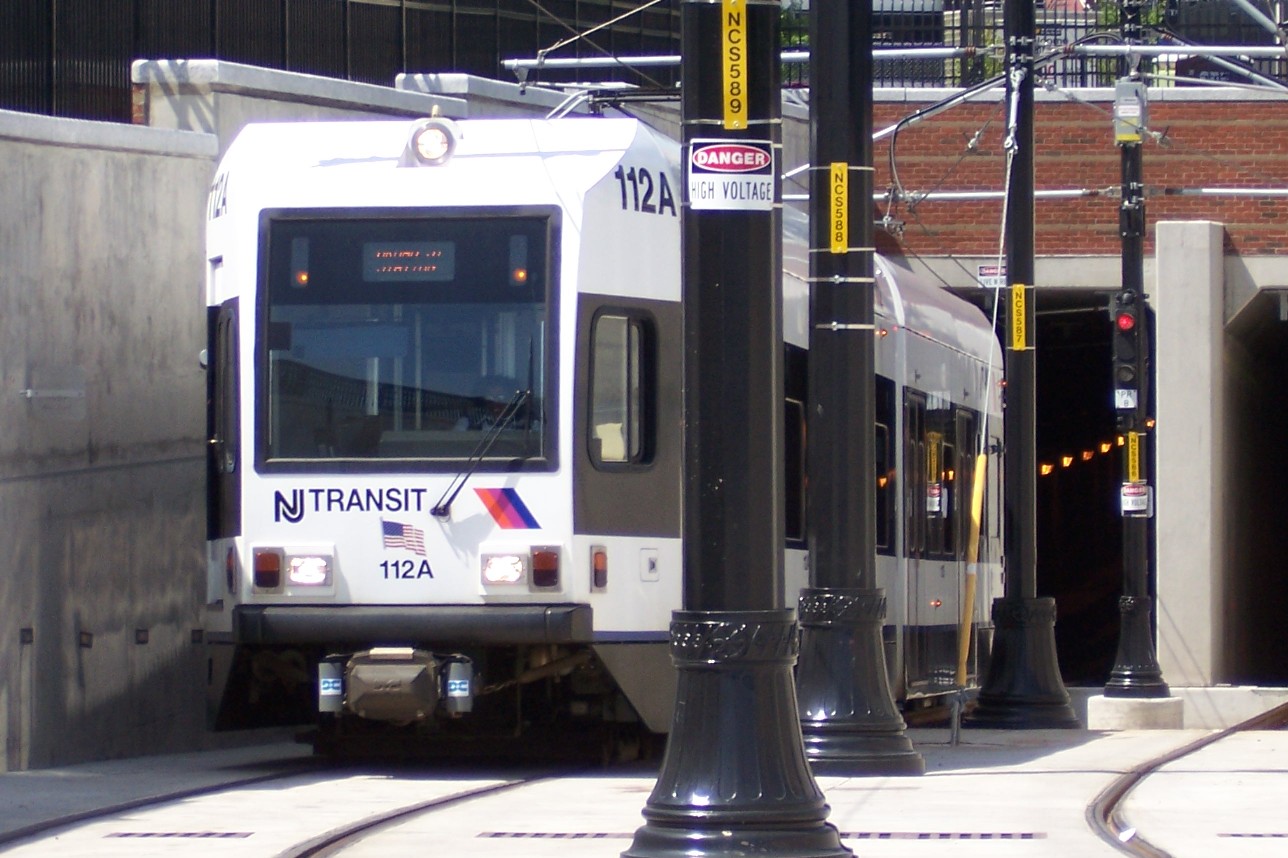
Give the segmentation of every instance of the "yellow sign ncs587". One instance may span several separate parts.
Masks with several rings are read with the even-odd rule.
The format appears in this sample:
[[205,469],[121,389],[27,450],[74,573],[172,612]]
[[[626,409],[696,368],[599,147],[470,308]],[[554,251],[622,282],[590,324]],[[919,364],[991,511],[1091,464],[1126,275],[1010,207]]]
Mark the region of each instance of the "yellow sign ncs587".
[[1027,320],[1027,285],[1016,284],[1010,288],[1010,318],[1011,350],[1020,351],[1030,348]]
[[722,57],[724,96],[723,128],[731,130],[742,130],[747,128],[747,74],[746,35],[747,19],[746,0],[722,0]]

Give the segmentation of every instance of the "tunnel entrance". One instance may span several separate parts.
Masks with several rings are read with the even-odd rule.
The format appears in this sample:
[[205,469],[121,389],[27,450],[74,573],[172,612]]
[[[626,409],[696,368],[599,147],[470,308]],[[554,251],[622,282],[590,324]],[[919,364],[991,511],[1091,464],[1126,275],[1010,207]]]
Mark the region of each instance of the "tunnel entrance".
[[1223,655],[1218,680],[1241,685],[1288,686],[1288,624],[1283,620],[1288,607],[1288,578],[1279,549],[1288,519],[1284,488],[1288,465],[1288,386],[1283,382],[1288,363],[1288,293],[1260,292],[1227,325],[1225,344],[1226,423],[1224,436],[1226,485],[1225,522],[1228,541],[1226,568],[1214,572],[1222,576],[1223,603],[1217,613],[1227,618],[1223,633]]

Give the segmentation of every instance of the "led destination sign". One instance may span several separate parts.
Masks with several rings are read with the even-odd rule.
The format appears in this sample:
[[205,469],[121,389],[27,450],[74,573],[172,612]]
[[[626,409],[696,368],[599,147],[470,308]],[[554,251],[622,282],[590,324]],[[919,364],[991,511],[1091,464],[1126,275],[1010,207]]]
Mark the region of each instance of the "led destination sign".
[[368,282],[438,282],[454,280],[454,242],[364,242],[363,247],[363,264],[364,280]]

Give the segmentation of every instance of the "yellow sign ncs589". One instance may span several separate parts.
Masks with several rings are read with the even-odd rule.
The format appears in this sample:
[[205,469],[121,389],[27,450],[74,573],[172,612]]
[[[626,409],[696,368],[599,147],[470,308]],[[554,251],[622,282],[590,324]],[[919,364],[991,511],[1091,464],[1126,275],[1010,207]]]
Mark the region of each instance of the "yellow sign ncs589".
[[722,58],[724,93],[724,105],[723,128],[731,130],[742,130],[747,128],[747,72],[746,39],[747,13],[745,0],[722,0]]

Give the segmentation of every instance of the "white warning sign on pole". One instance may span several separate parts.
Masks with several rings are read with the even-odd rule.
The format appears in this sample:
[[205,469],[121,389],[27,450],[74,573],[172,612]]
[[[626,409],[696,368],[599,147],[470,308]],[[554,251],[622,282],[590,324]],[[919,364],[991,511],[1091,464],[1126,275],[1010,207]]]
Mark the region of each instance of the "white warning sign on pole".
[[1153,491],[1152,486],[1142,482],[1124,482],[1121,487],[1121,511],[1123,516],[1130,517],[1152,517],[1152,509]]
[[688,165],[689,207],[700,210],[737,210],[770,211],[775,203],[775,163],[774,150],[771,140],[695,139],[690,142]]

